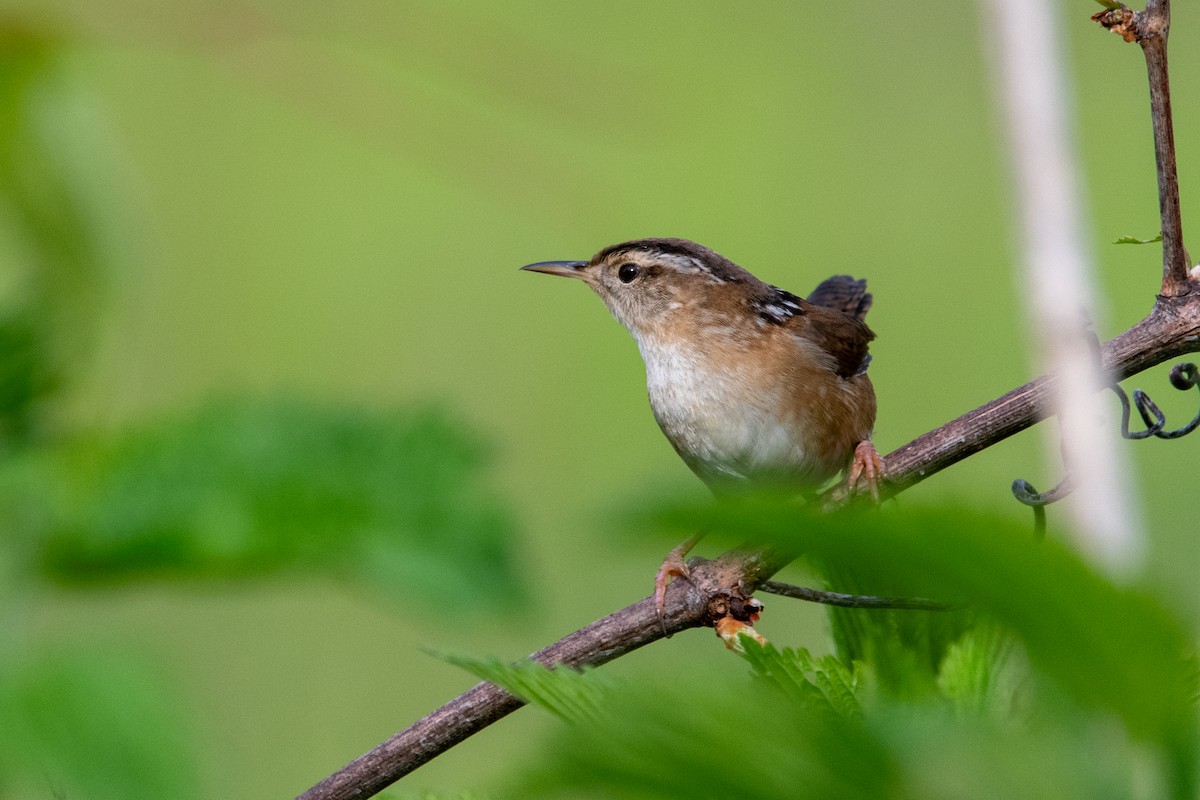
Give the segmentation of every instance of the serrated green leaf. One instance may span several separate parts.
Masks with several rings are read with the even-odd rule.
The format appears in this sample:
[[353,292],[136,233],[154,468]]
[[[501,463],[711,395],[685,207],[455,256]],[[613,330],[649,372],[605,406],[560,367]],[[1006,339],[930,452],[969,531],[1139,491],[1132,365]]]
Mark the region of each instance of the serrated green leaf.
[[1119,238],[1112,243],[1117,244],[1147,244],[1161,242],[1162,240],[1162,235],[1161,232],[1153,238],[1143,239],[1131,236],[1125,236]]
[[1137,796],[1134,786],[1145,784],[1145,748],[1135,748],[1113,731],[1108,715],[1090,717],[1059,701],[1017,726],[968,713],[953,713],[939,698],[924,698],[908,703],[885,702],[864,706],[862,715],[833,714],[821,706],[795,701],[764,681],[713,690],[713,682],[701,679],[703,663],[692,665],[660,681],[640,682],[610,699],[605,714],[589,725],[564,727],[546,748],[551,762],[536,769],[511,797],[609,797],[632,798],[735,797],[750,800],[785,797],[816,800],[830,797],[870,800],[946,800],[962,798],[1066,800]]
[[969,631],[949,648],[938,672],[938,686],[943,695],[951,701],[959,711],[1003,717],[1016,708],[1017,670],[1016,646],[1011,636],[997,625],[984,623]]
[[831,655],[817,661],[805,648],[791,648],[779,649],[769,643],[764,645],[750,639],[745,644],[743,654],[757,676],[784,692],[796,705],[802,707],[822,705],[839,714],[850,716],[861,716],[861,708],[855,695],[857,680],[853,672]]
[[764,681],[728,686],[726,691],[714,691],[711,683],[676,674],[669,683],[640,683],[613,697],[600,718],[587,725],[569,727],[549,747],[555,763],[544,768],[514,796],[527,797],[715,798],[734,797],[750,800],[785,797],[833,797],[868,800],[889,796],[888,788],[897,778],[891,759],[879,742],[854,719],[830,713],[827,707],[790,703]]
[[857,696],[861,682],[856,670],[852,670],[832,655],[827,655],[820,660],[814,673],[814,679],[834,710],[845,716],[861,715],[861,705]]
[[[1135,736],[1157,742],[1177,754],[1196,746],[1192,675],[1185,656],[1192,648],[1182,626],[1162,604],[1142,590],[1115,585],[1058,541],[1033,541],[1027,529],[1008,520],[965,510],[911,509],[814,515],[772,497],[747,497],[706,507],[679,507],[662,517],[689,530],[720,530],[801,553],[828,572],[837,591],[928,597],[970,605],[971,612],[993,620],[1021,640],[1033,666],[1051,678],[1081,704],[1118,713]],[[835,609],[831,617],[848,628],[858,627],[864,657],[875,671],[900,669],[911,674],[893,682],[893,689],[915,686],[918,675],[927,675],[936,693],[936,675],[949,646],[974,623],[928,612],[892,612],[895,634],[887,632],[893,622],[873,611]],[[919,613],[932,623],[905,632],[903,620]],[[900,647],[895,643],[910,635],[914,638]]]
[[539,663],[528,660],[512,663],[493,658],[475,659],[458,656],[442,655],[444,660],[468,671],[482,679],[493,683],[525,701],[543,708],[569,722],[579,723],[596,719],[606,697],[610,696],[613,690],[611,682],[592,669],[585,668],[578,670],[566,667],[549,668]]
[[449,609],[513,606],[522,596],[515,569],[513,526],[505,509],[481,486],[482,449],[455,423],[439,412],[380,412],[288,401],[218,403],[187,416],[114,434],[77,439],[56,449],[10,462],[0,473],[0,520],[22,536],[45,574],[59,582],[90,583],[150,578],[227,579],[305,573],[363,580],[376,589]]
[[1134,795],[1147,780],[1161,788],[1160,796],[1193,797],[1197,742],[1194,719],[1195,664],[1185,630],[1159,603],[1135,588],[1115,585],[1058,542],[1035,540],[1026,525],[966,510],[889,509],[824,516],[809,514],[788,499],[754,494],[713,505],[676,507],[660,514],[675,527],[799,553],[829,579],[832,589],[867,594],[929,597],[966,606],[954,612],[834,609],[830,617],[856,661],[814,659],[808,651],[745,646],[745,654],[761,680],[747,687],[685,691],[673,675],[671,690],[640,684],[612,699],[596,724],[571,729],[557,752],[558,764],[518,796],[720,797],[1005,798],[1085,799]]

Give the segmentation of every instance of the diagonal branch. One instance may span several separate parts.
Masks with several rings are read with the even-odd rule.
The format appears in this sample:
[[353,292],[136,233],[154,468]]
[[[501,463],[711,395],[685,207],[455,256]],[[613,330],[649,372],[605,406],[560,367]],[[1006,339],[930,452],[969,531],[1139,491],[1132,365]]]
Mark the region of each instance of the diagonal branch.
[[[703,625],[711,613],[710,604],[726,587],[741,586],[750,593],[788,563],[789,557],[775,552],[732,551],[715,560],[698,565],[692,572],[692,582],[676,581],[668,587],[663,626],[658,622],[652,597],[641,600],[571,634],[530,657],[543,664],[573,667],[604,664],[670,634]],[[522,706],[524,702],[488,682],[481,684],[395,735],[299,796],[303,800],[340,800],[369,797],[446,750]],[[1047,416],[1053,376],[1043,376],[906,444],[884,458],[889,482],[885,494],[894,495],[951,465],[1029,427]],[[1105,366],[1119,380],[1187,353],[1200,351],[1200,291],[1184,297],[1160,299],[1151,315],[1101,348]],[[834,491],[837,497],[847,497],[844,483]]]
[[[687,629],[701,626],[712,613],[710,606],[725,588],[743,581],[755,586],[785,565],[788,558],[770,553],[730,552],[717,559],[693,567],[690,582],[678,581],[670,584],[662,621],[657,615],[653,598],[649,596],[577,631],[533,654],[530,658],[543,664],[573,667],[601,665],[659,639]],[[339,800],[370,797],[446,750],[522,706],[524,702],[496,686],[485,681],[395,735],[299,796],[299,800]]]
[[[1042,376],[900,447],[886,458],[888,480],[887,495],[894,494],[969,456],[1025,429],[1050,415],[1054,376]],[[1118,381],[1179,356],[1200,350],[1200,301],[1183,298],[1161,298],[1152,313],[1136,325],[1102,346],[1102,360],[1105,370]],[[846,494],[839,486],[839,498]]]
[[[1123,17],[1124,23],[1140,18],[1150,80],[1164,238],[1164,276],[1162,292],[1149,316],[1101,347],[1103,365],[1114,380],[1120,380],[1187,353],[1200,351],[1200,283],[1188,273],[1188,259],[1182,241],[1165,57],[1169,0],[1150,0],[1145,13]],[[661,625],[649,596],[581,629],[530,656],[541,664],[573,667],[604,664],[670,634],[706,624],[714,615],[713,605],[734,586],[752,593],[790,560],[788,556],[774,551],[732,551],[692,569],[692,582],[677,581],[669,586]],[[524,702],[490,683],[482,683],[395,735],[300,795],[300,800],[340,800],[369,797],[450,748],[522,706]],[[904,445],[886,457],[886,496],[893,496],[953,464],[1035,424],[1049,415],[1055,376],[1042,376]],[[837,507],[849,498],[844,482],[826,496],[827,507]]]

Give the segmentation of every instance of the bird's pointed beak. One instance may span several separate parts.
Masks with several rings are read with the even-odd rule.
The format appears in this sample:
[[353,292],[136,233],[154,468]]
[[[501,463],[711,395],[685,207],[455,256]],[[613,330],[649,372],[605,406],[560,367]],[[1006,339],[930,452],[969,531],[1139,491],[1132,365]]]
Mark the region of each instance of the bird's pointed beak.
[[545,261],[522,266],[522,270],[574,278],[585,279],[586,274],[585,269],[590,262],[584,261]]

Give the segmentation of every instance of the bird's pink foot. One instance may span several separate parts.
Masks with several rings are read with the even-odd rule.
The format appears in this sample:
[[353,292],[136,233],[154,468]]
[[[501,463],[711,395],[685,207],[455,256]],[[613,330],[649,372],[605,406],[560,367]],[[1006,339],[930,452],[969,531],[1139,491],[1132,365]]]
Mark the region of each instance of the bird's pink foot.
[[655,606],[658,617],[665,630],[664,612],[665,606],[665,597],[667,586],[671,579],[675,577],[680,577],[686,580],[690,580],[690,571],[684,559],[702,536],[696,535],[685,541],[670,551],[664,559],[656,574],[654,582],[654,594]]
[[855,493],[868,492],[877,504],[880,500],[880,486],[885,470],[885,464],[870,440],[865,440],[856,445],[848,476],[848,482],[850,490]]

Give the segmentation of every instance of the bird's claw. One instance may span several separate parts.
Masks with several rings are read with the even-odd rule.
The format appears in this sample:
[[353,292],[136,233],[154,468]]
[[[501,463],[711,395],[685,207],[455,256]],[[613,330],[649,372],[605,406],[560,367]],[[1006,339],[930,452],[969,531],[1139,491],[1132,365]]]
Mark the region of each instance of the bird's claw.
[[848,484],[852,493],[861,493],[865,490],[872,498],[875,503],[880,503],[880,485],[884,476],[885,466],[884,462],[871,441],[865,439],[856,446],[848,475]]
[[[656,573],[654,584],[654,597],[656,613],[664,634],[668,636],[665,620],[665,601],[666,589],[672,577],[679,577],[691,581],[691,575],[690,570],[684,560],[687,550],[680,546],[669,552]],[[687,544],[690,550],[690,540]]]

